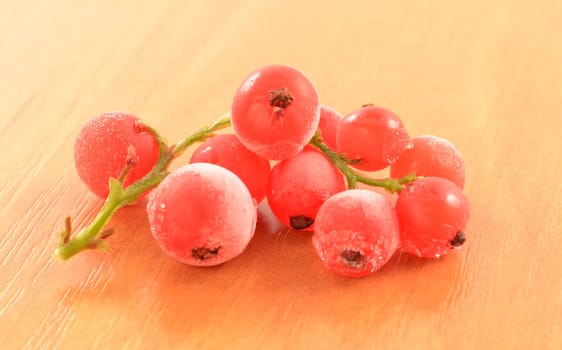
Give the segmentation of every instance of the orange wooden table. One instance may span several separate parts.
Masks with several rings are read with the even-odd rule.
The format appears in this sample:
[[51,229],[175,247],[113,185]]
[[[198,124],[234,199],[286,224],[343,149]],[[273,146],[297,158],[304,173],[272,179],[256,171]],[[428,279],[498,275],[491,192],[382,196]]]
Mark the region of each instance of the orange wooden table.
[[[1,349],[192,349],[449,349],[562,349],[562,285],[560,276],[562,217],[562,1],[349,1],[338,5],[325,1],[111,1],[107,0],[43,1],[0,1],[0,306]],[[311,247],[309,234],[297,233],[260,222],[254,239],[242,256],[218,268],[201,269],[184,266],[166,257],[152,239],[142,205],[124,209],[110,222],[117,232],[110,240],[110,252],[89,251],[63,263],[52,258],[64,217],[71,214],[79,227],[90,220],[101,204],[79,181],[73,167],[73,141],[84,121],[104,111],[123,110],[139,115],[173,142],[228,110],[235,88],[251,70],[271,62],[292,65],[304,71],[314,81],[323,102],[345,113],[369,101],[390,108],[400,115],[412,135],[432,133],[452,140],[464,154],[468,169],[466,191],[473,207],[464,248],[438,261],[424,261],[400,255],[374,276],[357,280],[339,278],[324,269]]]

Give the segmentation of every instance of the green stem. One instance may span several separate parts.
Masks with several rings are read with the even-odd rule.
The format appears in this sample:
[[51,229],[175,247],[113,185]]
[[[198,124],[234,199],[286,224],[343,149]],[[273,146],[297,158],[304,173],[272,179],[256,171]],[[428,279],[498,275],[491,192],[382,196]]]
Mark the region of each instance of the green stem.
[[320,133],[316,133],[310,142],[310,144],[322,151],[342,173],[346,178],[348,183],[348,187],[351,189],[357,188],[357,176],[350,167],[347,166],[345,158],[344,158],[339,154],[330,149],[322,140],[319,134]]
[[372,179],[364,176],[356,175],[357,182],[360,182],[371,186],[384,188],[391,192],[399,192],[403,189],[402,185],[410,182],[416,179],[416,175],[410,174],[400,179],[387,178],[385,179]]
[[90,224],[90,225],[82,230],[78,234],[65,244],[60,245],[55,251],[55,256],[62,260],[66,260],[86,249],[93,248],[102,248],[101,241],[96,241],[96,238],[101,230],[107,223],[116,211],[122,206],[119,201],[113,200],[111,201],[107,200],[101,210]]
[[353,189],[357,188],[357,182],[363,183],[371,186],[384,188],[389,191],[394,193],[399,192],[403,189],[404,185],[415,180],[416,176],[413,174],[409,174],[402,178],[398,179],[389,178],[385,179],[373,179],[359,174],[349,167],[347,159],[342,155],[331,150],[322,140],[319,134],[317,132],[310,142],[311,145],[317,148],[327,156],[346,178],[349,188]]
[[230,113],[226,113],[211,123],[202,127],[197,130],[190,136],[180,141],[174,146],[172,150],[173,158],[180,156],[189,146],[196,142],[202,142],[207,138],[213,135],[214,131],[229,127],[231,123],[230,118]]
[[95,248],[105,249],[106,245],[102,233],[103,228],[109,221],[117,210],[129,204],[136,202],[140,196],[160,183],[168,174],[167,170],[172,161],[180,155],[192,144],[204,140],[216,131],[230,126],[230,115],[227,113],[218,119],[194,132],[180,141],[174,146],[169,148],[166,141],[152,128],[143,124],[137,125],[143,130],[152,134],[157,141],[159,148],[159,157],[155,165],[147,175],[123,189],[124,178],[116,179],[110,179],[109,184],[110,191],[104,205],[90,224],[69,240],[70,234],[70,221],[67,220],[66,228],[61,234],[61,241],[55,252],[55,256],[62,260],[66,260],[86,249]]

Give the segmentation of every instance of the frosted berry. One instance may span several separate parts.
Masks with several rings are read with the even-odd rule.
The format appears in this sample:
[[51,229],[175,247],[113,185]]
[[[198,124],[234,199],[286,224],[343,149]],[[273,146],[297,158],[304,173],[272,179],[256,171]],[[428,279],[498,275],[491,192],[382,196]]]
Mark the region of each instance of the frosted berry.
[[198,162],[212,163],[223,167],[231,171],[239,177],[249,189],[254,199],[259,203],[265,196],[271,170],[269,161],[261,158],[244,147],[235,135],[231,134],[221,134],[208,139],[199,146],[194,152],[189,163],[200,163]]
[[78,175],[91,191],[101,198],[106,198],[109,192],[109,178],[118,178],[129,163],[132,167],[124,182],[125,187],[146,175],[155,165],[159,155],[158,146],[154,136],[147,132],[141,130],[138,126],[139,118],[130,114],[118,112],[102,114],[88,121],[81,130],[75,142],[74,152],[75,164]]
[[412,146],[410,138],[401,120],[392,112],[383,108],[367,105],[345,116],[340,123],[336,138],[338,151],[344,154],[348,159],[353,160],[352,166],[358,169],[368,171],[374,171],[383,169],[395,162],[404,151]]
[[317,214],[313,238],[313,246],[327,268],[343,276],[360,277],[371,274],[382,267],[392,257],[399,245],[399,230],[395,214],[389,202],[384,196],[370,191],[357,189],[338,193],[326,201]]
[[235,133],[244,146],[264,159],[273,160],[285,159],[295,155],[309,142],[318,127],[320,116],[320,110],[317,93],[310,80],[299,71],[290,67],[279,65],[269,65],[256,70],[247,77],[236,92],[232,104],[231,115],[232,125]]
[[460,247],[466,241],[465,232],[470,213],[469,204],[461,189],[452,182],[443,178],[433,177],[424,177],[416,180],[401,191],[396,204],[396,210],[401,232],[402,250],[420,257],[437,258],[449,253],[451,249]]
[[342,119],[343,119],[343,115],[334,109],[327,106],[321,105],[320,114],[320,120],[318,128],[320,132],[322,139],[327,146],[332,150],[337,151],[337,145],[336,138],[337,130]]
[[301,230],[312,230],[317,213],[322,204],[331,196],[346,189],[345,181],[341,173],[325,156],[314,149],[308,147],[294,157],[279,162],[272,169],[267,197],[270,208],[280,221],[294,229]]
[[194,163],[179,168],[168,175],[156,189],[151,192],[147,206],[148,217],[152,234],[162,249],[174,258],[188,265],[209,266],[221,264],[241,254],[253,236],[256,222],[257,210],[250,193],[244,184],[235,174],[224,168],[208,163]]
[[460,153],[450,141],[436,136],[428,135],[418,136],[413,138],[413,148],[405,150],[395,163],[391,165],[390,172],[392,178],[399,178],[414,172],[418,176],[424,176],[441,177],[449,180],[453,182],[462,189],[465,181],[465,166],[464,161]]

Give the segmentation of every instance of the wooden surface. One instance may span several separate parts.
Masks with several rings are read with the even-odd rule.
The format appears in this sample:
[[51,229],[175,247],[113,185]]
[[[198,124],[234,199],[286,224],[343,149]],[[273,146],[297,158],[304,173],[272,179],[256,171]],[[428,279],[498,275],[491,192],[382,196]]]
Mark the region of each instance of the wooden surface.
[[[560,276],[562,220],[562,2],[554,0],[524,1],[281,1],[120,1],[108,0],[60,1],[0,0],[0,302],[0,337],[3,349],[196,349],[481,349],[562,349],[562,285]],[[369,101],[390,108],[400,115],[412,135],[432,133],[452,140],[464,154],[468,170],[466,192],[473,207],[464,248],[439,261],[424,261],[400,255],[374,276],[358,280],[338,278],[324,269],[311,248],[310,235],[288,231],[262,219],[255,236],[244,255],[220,267],[209,269],[188,268],[167,258],[152,240],[142,204],[122,210],[110,224],[116,231],[109,254],[91,251],[63,263],[52,258],[64,217],[72,214],[77,225],[84,224],[102,204],[82,185],[73,168],[73,140],[84,121],[103,111],[122,110],[137,114],[173,141],[228,110],[235,88],[251,70],[271,62],[297,66],[314,81],[323,102],[345,113]]]

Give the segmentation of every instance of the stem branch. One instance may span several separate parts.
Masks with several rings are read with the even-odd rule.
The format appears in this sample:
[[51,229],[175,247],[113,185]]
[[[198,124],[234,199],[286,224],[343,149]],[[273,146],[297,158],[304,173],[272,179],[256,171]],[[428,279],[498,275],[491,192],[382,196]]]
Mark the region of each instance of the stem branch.
[[389,191],[394,193],[399,192],[403,189],[404,185],[415,180],[416,176],[413,174],[406,175],[405,177],[398,179],[389,178],[385,179],[374,179],[358,174],[348,165],[349,161],[341,154],[335,152],[328,147],[322,140],[318,132],[316,133],[310,142],[310,144],[318,149],[325,154],[346,178],[349,188],[353,189],[357,188],[357,182],[363,183],[371,186],[384,188]]
[[175,146],[172,147],[172,152],[173,158],[177,158],[191,145],[196,142],[202,142],[207,138],[213,135],[214,131],[216,131],[230,126],[231,123],[230,118],[230,113],[228,112],[209,124],[202,127],[198,129],[191,135],[178,142]]
[[341,172],[346,178],[348,183],[348,187],[351,189],[357,188],[357,176],[350,167],[346,164],[346,160],[339,154],[330,149],[322,140],[319,134],[320,133],[316,133],[310,142],[310,144],[317,148],[324,153]]

